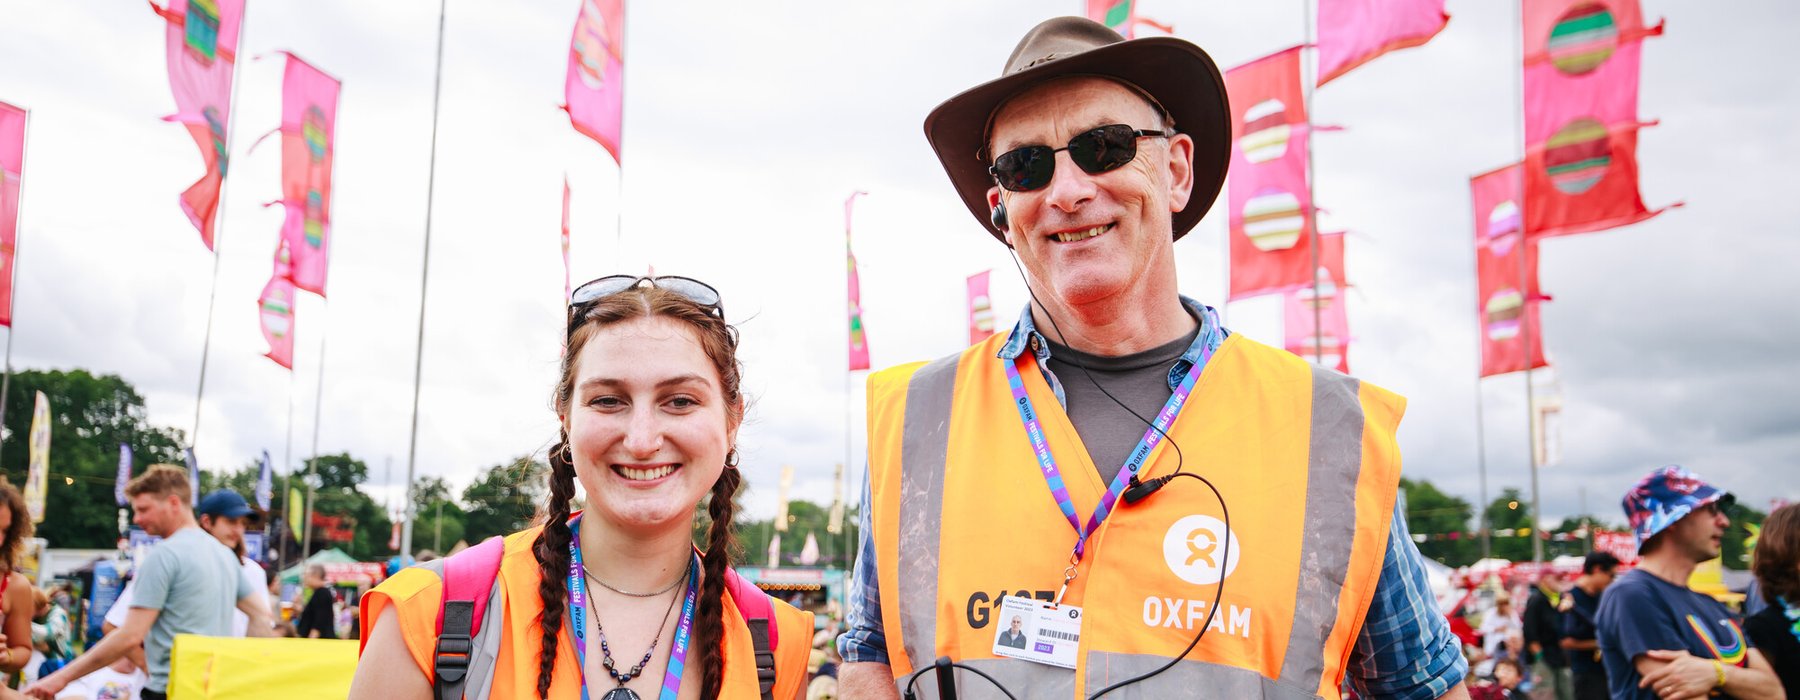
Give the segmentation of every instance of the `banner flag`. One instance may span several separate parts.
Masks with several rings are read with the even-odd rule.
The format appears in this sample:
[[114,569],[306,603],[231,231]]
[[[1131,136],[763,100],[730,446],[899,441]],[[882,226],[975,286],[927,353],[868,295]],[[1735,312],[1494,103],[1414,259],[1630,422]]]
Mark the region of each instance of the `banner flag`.
[[0,101],[0,325],[11,327],[14,266],[22,179],[27,111]]
[[200,496],[200,471],[193,447],[183,449],[183,455],[189,476],[191,499],[191,506],[197,507]]
[[304,536],[303,523],[304,497],[300,489],[290,484],[288,491],[285,507],[287,514],[287,522],[290,528],[291,536],[296,539]]
[[273,483],[272,464],[270,456],[267,450],[262,450],[260,458],[260,465],[258,478],[254,488],[254,496],[258,507],[267,513],[271,505]]
[[133,463],[133,454],[129,445],[121,442],[120,447],[118,467],[114,490],[115,500],[119,507],[126,507],[129,500],[126,492],[126,488],[131,478]]
[[45,518],[45,502],[48,480],[48,464],[51,434],[51,417],[47,396],[41,391],[36,391],[28,445],[28,468],[23,495],[31,522],[40,524]]
[[565,84],[565,103],[562,108],[569,114],[573,128],[601,145],[622,165],[621,153],[623,106],[623,64],[624,0],[582,0],[571,42]]
[[[1524,237],[1519,202],[1520,166],[1512,165],[1471,178],[1477,275],[1477,312],[1482,352],[1481,375],[1485,377],[1548,365],[1543,355],[1538,304],[1546,299],[1539,288],[1537,277],[1537,239]],[[1531,347],[1524,347],[1527,336]]]
[[296,285],[290,274],[289,242],[284,238],[278,242],[274,269],[259,298],[258,304],[262,333],[271,348],[265,356],[289,371],[293,369]]
[[1312,277],[1312,204],[1306,178],[1306,164],[1309,136],[1300,80],[1300,47],[1293,47],[1232,69],[1225,75],[1235,134],[1228,179],[1230,280],[1228,300],[1236,300],[1310,284]]
[[1636,149],[1637,130],[1645,125],[1637,115],[1643,38],[1662,34],[1662,24],[1646,28],[1638,0],[1526,0],[1522,4],[1523,57],[1523,103],[1526,144],[1525,229],[1535,237],[1591,232],[1643,221],[1663,211],[1648,211],[1639,194]]
[[1318,86],[1320,86],[1388,52],[1424,45],[1442,31],[1450,17],[1445,11],[1445,0],[1319,0],[1317,11]]
[[989,294],[989,286],[991,270],[986,270],[967,278],[968,322],[970,344],[978,344],[995,332],[995,319]]
[[798,563],[803,566],[811,566],[816,565],[820,557],[820,548],[814,532],[809,531],[800,553]]
[[870,357],[862,317],[860,303],[860,285],[856,262],[851,243],[851,230],[853,203],[857,197],[867,193],[858,191],[852,193],[845,203],[846,246],[848,267],[848,310],[849,316],[848,367],[850,371],[870,369]]
[[565,304],[568,304],[572,297],[570,262],[570,190],[565,172],[563,180],[560,242],[565,281]]
[[1317,293],[1311,284],[1291,289],[1284,293],[1285,348],[1306,360],[1348,374],[1347,350],[1350,341],[1344,292],[1347,287],[1344,272],[1344,235],[1340,233],[1320,234],[1319,266],[1316,271]]
[[287,58],[283,87],[282,133],[282,202],[287,212],[281,236],[287,247],[291,263],[290,273],[294,286],[325,297],[331,231],[330,218],[335,140],[335,119],[341,83],[293,54],[284,52]]
[[1088,19],[1098,22],[1119,33],[1126,39],[1134,39],[1135,11],[1135,0],[1086,0],[1086,15]]
[[220,189],[229,165],[228,136],[231,90],[244,0],[169,0],[165,6],[150,5],[167,23],[166,60],[177,113],[163,119],[184,124],[199,147],[207,172],[181,195],[182,207],[209,250],[213,250],[215,216],[219,203]]

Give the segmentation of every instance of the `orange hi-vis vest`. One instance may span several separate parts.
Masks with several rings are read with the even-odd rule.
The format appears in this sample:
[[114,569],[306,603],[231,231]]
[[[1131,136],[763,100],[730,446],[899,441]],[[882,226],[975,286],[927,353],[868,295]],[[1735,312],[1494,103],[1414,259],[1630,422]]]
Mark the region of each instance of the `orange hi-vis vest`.
[[[481,638],[498,633],[491,680],[469,685],[465,697],[498,700],[535,698],[542,638],[539,620],[543,609],[538,590],[540,569],[531,549],[542,526],[507,536],[487,619],[499,625],[483,624]],[[361,602],[362,639],[366,640],[384,607],[393,605],[406,647],[428,682],[432,681],[437,618],[442,607],[443,583],[437,571],[419,565],[401,570],[365,595]],[[776,650],[776,681],[771,697],[793,698],[806,678],[813,628],[812,615],[777,599],[771,601],[782,642]],[[723,604],[724,652],[722,699],[757,700],[761,698],[752,640],[746,620],[731,600]],[[581,678],[568,624],[561,626],[548,698],[580,698]],[[613,682],[599,675],[592,697],[598,698]],[[700,673],[696,655],[690,652],[687,673]]]
[[[1053,600],[1077,539],[1039,469],[997,353],[1007,338],[999,334],[955,356],[881,371],[869,378],[869,476],[882,617],[891,667],[902,686],[910,673],[942,655],[990,674],[1019,698],[1074,698],[1153,669],[1182,653],[1202,625],[1208,633],[1186,658],[1153,679],[1122,688],[1107,697],[1335,698],[1383,562],[1401,467],[1395,433],[1405,399],[1235,334],[1215,352],[1167,435],[1138,474],[1146,479],[1176,471],[1175,442],[1184,456],[1183,470],[1210,479],[1230,507],[1230,561],[1223,560],[1224,514],[1210,490],[1193,479],[1176,479],[1136,505],[1121,500],[1091,538],[1063,603],[1084,608],[1074,671],[993,655],[1001,597],[1011,595]],[[1083,523],[1107,490],[1069,419],[1029,354],[1019,367],[1032,404]],[[958,672],[963,698],[1002,697],[986,680]],[[1223,566],[1225,589],[1210,626],[1206,622]],[[935,693],[929,671],[917,683]]]

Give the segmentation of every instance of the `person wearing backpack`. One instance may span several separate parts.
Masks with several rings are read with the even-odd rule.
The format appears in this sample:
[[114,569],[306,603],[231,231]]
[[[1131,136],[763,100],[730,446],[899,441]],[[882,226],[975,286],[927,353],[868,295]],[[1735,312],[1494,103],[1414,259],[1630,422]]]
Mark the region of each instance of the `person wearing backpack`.
[[[689,278],[609,276],[584,284],[573,293],[561,371],[553,399],[562,431],[550,454],[550,496],[543,524],[397,573],[361,599],[362,652],[349,697],[368,700],[558,698],[599,700],[799,698],[805,686],[813,615],[766,596],[731,570],[733,499],[742,481],[735,441],[746,405],[740,390],[736,329],[726,323],[716,289]],[[690,542],[694,512],[704,500],[711,522],[704,553]],[[586,511],[570,513],[577,481],[585,493]]]

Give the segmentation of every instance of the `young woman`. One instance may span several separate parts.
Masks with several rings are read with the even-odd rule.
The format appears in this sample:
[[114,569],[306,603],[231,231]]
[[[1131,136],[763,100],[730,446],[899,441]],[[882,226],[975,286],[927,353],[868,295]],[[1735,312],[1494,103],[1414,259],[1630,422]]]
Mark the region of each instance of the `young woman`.
[[[614,276],[591,281],[575,291],[560,379],[552,399],[563,433],[550,452],[550,496],[543,525],[507,537],[496,583],[499,630],[484,625],[477,639],[500,634],[491,672],[489,698],[696,699],[761,697],[749,625],[726,589],[736,494],[741,481],[734,440],[744,415],[734,329],[725,323],[715,289],[687,278]],[[350,697],[377,700],[422,700],[430,695],[443,579],[427,567],[405,568],[362,599],[363,648]],[[812,628],[811,615],[776,600],[769,624],[777,628],[774,699],[802,697]],[[697,553],[690,536],[696,506],[705,499],[711,521],[705,554]],[[586,512],[569,513],[578,480],[586,496]]]
[[1800,504],[1788,504],[1775,510],[1764,520],[1753,555],[1753,567],[1761,593],[1768,603],[1762,610],[1746,619],[1743,627],[1753,646],[1765,656],[1774,669],[1789,698],[1800,698]]
[[32,536],[34,529],[20,491],[9,482],[0,479],[0,634],[4,635],[0,648],[0,672],[14,673],[23,669],[31,658],[31,620],[35,612],[32,584],[28,578],[15,570],[22,555],[26,539]]

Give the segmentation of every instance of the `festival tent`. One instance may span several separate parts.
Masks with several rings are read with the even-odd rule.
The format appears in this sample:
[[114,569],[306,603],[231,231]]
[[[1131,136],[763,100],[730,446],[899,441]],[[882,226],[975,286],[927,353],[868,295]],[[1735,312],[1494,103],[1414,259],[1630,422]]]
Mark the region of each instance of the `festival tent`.
[[325,567],[327,583],[331,585],[374,585],[385,578],[385,571],[380,563],[360,562],[337,548],[330,548],[315,553],[302,562],[281,572],[280,581],[285,585],[299,585],[303,573],[306,567],[314,564],[319,564]]

